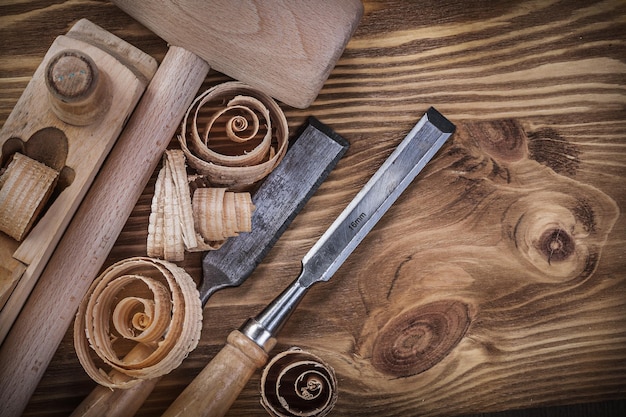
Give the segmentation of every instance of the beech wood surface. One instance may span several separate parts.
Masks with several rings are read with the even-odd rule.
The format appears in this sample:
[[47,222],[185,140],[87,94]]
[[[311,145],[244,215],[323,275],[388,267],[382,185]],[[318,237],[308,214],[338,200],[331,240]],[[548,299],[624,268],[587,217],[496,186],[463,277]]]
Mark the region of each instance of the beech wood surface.
[[171,45],[182,47],[204,59],[214,69],[255,87],[267,94],[297,108],[306,108],[314,100],[355,29],[362,14],[362,3],[358,0],[335,0],[331,2],[324,0],[268,0],[233,3],[229,0],[212,0],[199,3],[195,0],[142,0],[113,0],[113,2]]
[[[592,1],[366,1],[362,22],[320,94],[309,109],[284,108],[292,131],[313,114],[351,142],[349,151],[245,284],[215,293],[205,308],[202,340],[180,368],[162,378],[137,415],[161,415],[224,344],[229,333],[258,312],[299,273],[299,261],[431,104],[458,126],[455,135],[329,282],[312,288],[280,334],[270,356],[295,345],[314,353],[336,369],[339,397],[332,416],[442,416],[626,398],[626,185],[626,3],[622,0]],[[161,60],[168,49],[166,43],[108,2],[2,2],[0,10],[0,119],[4,122],[55,36],[66,32],[76,20],[85,17]],[[95,386],[77,363],[69,328],[24,413],[28,416],[69,415]],[[154,183],[153,175],[105,263],[145,254],[148,218]],[[260,372],[256,371],[229,411],[228,416],[266,416],[259,401]],[[195,254],[182,264],[194,278],[201,279],[200,254]],[[211,70],[201,90],[228,78]]]
[[[23,410],[55,352],[63,338],[63,331],[70,326],[79,304],[104,263],[124,225],[162,156],[176,130],[171,120],[181,120],[186,109],[193,100],[192,92],[201,85],[209,70],[208,65],[196,56],[180,47],[171,47],[138,104],[47,264],[37,283],[0,348],[0,371],[3,375],[0,399],[6,405],[3,411],[8,415],[18,415]],[[13,351],[22,351],[16,358],[8,357]],[[65,278],[72,275],[72,281]]]

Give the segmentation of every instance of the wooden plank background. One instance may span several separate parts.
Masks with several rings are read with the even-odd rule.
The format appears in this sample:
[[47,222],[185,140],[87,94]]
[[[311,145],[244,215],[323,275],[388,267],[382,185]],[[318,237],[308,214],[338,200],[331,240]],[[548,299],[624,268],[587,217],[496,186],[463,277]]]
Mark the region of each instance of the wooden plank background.
[[[223,344],[227,333],[258,311],[299,273],[299,260],[430,105],[436,107],[458,126],[458,132],[329,283],[313,288],[280,336],[275,353],[296,345],[317,354],[333,366],[339,378],[339,398],[333,415],[443,416],[626,398],[626,185],[626,3],[622,0],[592,1],[421,1],[366,0],[362,23],[317,100],[306,111],[283,107],[293,131],[312,114],[349,140],[352,148],[253,275],[242,287],[217,292],[206,306],[202,342],[180,368],[163,378],[139,414],[158,416]],[[161,60],[168,46],[107,1],[70,1],[3,1],[0,5],[0,119],[4,122],[55,36],[66,33],[79,18],[87,18]],[[68,415],[94,386],[77,361],[68,332],[30,402],[25,415]],[[145,253],[145,239],[153,184],[151,180],[106,263]],[[231,410],[230,415],[265,415],[259,403],[259,376],[257,372]],[[194,277],[200,279],[200,256],[190,256],[183,264]],[[398,348],[421,352],[408,361],[399,361]],[[204,88],[227,79],[211,72]]]

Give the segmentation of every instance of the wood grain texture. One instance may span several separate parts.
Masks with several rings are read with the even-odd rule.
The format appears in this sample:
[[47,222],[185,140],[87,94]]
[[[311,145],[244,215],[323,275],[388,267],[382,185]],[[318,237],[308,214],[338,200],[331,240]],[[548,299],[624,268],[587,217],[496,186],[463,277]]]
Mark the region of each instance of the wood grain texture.
[[336,0],[332,2],[321,0],[269,0],[240,2],[235,5],[227,0],[212,0],[207,2],[147,0],[141,1],[113,0],[118,6],[172,45],[187,49],[202,58],[213,68],[238,80],[246,83],[294,107],[305,108],[314,100],[359,22],[363,10],[361,0]]
[[[137,415],[160,415],[209,360],[219,351],[231,330],[256,313],[297,275],[301,258],[431,104],[458,125],[457,134],[330,281],[312,289],[280,335],[274,353],[298,345],[326,360],[338,374],[339,399],[332,415],[453,415],[626,398],[626,189],[626,5],[622,0],[594,1],[367,1],[361,25],[312,107],[301,111],[284,106],[290,127],[295,130],[311,113],[352,142],[350,150],[248,281],[239,288],[217,292],[205,307],[203,337],[198,347],[178,369],[162,379]],[[73,22],[85,16],[161,60],[167,49],[165,43],[107,2],[4,2],[0,11],[0,67],[0,120],[5,120],[55,35],[66,32]],[[24,415],[68,415],[94,386],[80,368],[67,332]],[[109,255],[108,263],[144,252],[154,175]],[[266,415],[259,402],[260,372],[255,374],[227,415]],[[200,255],[188,257],[183,264],[196,279],[200,277]],[[204,88],[227,79],[211,71]],[[422,353],[409,361],[400,361],[412,347]]]
[[[25,409],[28,399],[34,391],[62,338],[65,330],[71,324],[79,304],[104,263],[123,227],[168,145],[185,110],[192,102],[194,94],[208,73],[208,65],[192,53],[178,47],[171,47],[115,144],[52,255],[0,349],[0,369],[3,373],[3,385],[0,394],[8,415],[18,415]],[[10,353],[21,349],[19,360],[9,357]],[[20,380],[16,385],[8,381]]]

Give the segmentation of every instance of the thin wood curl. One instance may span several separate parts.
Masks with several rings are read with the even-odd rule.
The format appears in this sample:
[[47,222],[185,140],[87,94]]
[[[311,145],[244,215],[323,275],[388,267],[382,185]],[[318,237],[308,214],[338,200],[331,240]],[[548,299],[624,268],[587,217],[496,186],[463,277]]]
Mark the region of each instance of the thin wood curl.
[[277,417],[322,417],[329,414],[337,401],[337,382],[334,370],[319,357],[311,353],[295,347],[276,355],[263,370],[261,381],[261,403],[270,415]]
[[[179,366],[182,361],[197,345],[202,327],[202,308],[194,280],[181,268],[169,262],[143,257],[135,257],[118,262],[107,269],[95,280],[81,304],[77,313],[74,328],[74,345],[79,360],[88,375],[99,384],[112,388],[130,388],[143,379],[152,379],[168,373]],[[145,352],[138,356],[125,355],[135,344],[141,344],[140,349],[132,348],[134,352]],[[123,374],[111,375],[102,367],[107,367]]]
[[[191,166],[201,174],[206,176],[212,184],[234,188],[240,188],[253,184],[268,175],[280,162],[286,153],[288,144],[288,124],[284,114],[276,102],[269,96],[243,83],[234,81],[217,85],[198,96],[189,108],[182,123],[181,134],[178,138],[181,146]],[[240,144],[257,140],[253,148],[238,155],[227,155],[211,148],[211,133],[218,119],[228,118],[225,124],[225,138],[235,143]],[[210,118],[203,132],[198,128],[198,117],[203,106],[216,101],[226,103],[224,108],[217,111]],[[264,125],[265,133],[261,132]],[[190,131],[187,130],[190,122]]]

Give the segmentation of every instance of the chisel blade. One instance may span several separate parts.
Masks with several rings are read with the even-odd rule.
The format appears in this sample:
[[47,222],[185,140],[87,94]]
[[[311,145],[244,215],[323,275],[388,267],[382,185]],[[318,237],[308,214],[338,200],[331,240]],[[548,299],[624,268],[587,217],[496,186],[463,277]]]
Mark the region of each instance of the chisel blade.
[[455,130],[455,126],[435,109],[431,107],[351,202],[324,234],[303,258],[303,273],[299,279],[300,285],[307,287],[318,281],[328,281],[394,202],[433,157]]
[[207,252],[203,258],[203,281],[199,290],[203,306],[215,291],[227,287],[238,286],[248,278],[308,200],[319,187],[346,151],[349,145],[347,141],[314,117],[310,117],[307,122],[279,165],[265,180],[251,198],[256,208],[253,214],[251,231],[229,239],[219,250]]

